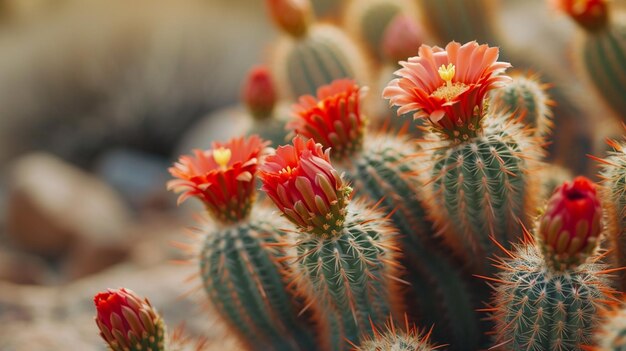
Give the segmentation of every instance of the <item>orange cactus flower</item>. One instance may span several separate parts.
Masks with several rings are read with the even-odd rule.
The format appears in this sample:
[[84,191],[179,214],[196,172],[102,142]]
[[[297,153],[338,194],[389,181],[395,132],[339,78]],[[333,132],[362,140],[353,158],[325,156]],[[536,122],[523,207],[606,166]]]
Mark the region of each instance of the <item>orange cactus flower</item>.
[[399,77],[390,82],[383,92],[383,97],[389,99],[391,105],[399,106],[398,115],[414,112],[414,118],[427,118],[438,131],[459,142],[476,135],[483,117],[483,102],[488,92],[506,82],[510,81],[510,77],[500,74],[510,67],[509,63],[497,61],[499,54],[499,48],[470,42],[463,45],[456,42],[450,42],[445,49],[421,45],[418,56],[400,62],[401,68],[394,73]]
[[341,231],[345,218],[350,189],[344,182],[339,174],[330,163],[329,150],[323,150],[323,146],[310,139],[306,140],[301,137],[295,137],[292,144],[279,147],[274,154],[267,157],[259,172],[259,176],[263,183],[262,188],[289,220],[307,232],[325,236],[335,236]]
[[181,194],[178,200],[179,204],[189,198],[194,196],[202,201],[211,215],[219,222],[223,224],[235,223],[248,217],[255,197],[255,177],[259,163],[259,159],[264,155],[264,149],[269,143],[254,135],[246,138],[242,137],[232,139],[224,143],[215,142],[210,150],[194,150],[194,155],[184,155],[168,170],[176,179],[168,181],[167,188]]
[[295,134],[304,136],[308,138],[312,138],[326,148],[331,148],[334,159],[340,160],[351,155],[362,148],[363,138],[366,121],[360,110],[360,100],[365,90],[357,85],[354,80],[348,79],[334,80],[331,84],[320,87],[317,92],[317,97],[306,95],[300,97],[298,103],[293,106],[294,119],[288,123],[287,128],[292,130]]
[[589,30],[594,31],[605,27],[608,21],[608,7],[607,0],[552,0],[553,5],[558,9],[566,13],[580,25]]

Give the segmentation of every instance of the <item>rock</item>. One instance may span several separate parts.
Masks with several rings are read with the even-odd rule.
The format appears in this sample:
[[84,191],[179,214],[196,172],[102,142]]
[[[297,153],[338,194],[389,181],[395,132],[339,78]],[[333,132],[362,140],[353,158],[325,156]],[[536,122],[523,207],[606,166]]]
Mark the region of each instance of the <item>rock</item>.
[[123,243],[128,239],[124,235],[124,229],[129,221],[128,210],[118,195],[103,182],[53,156],[42,153],[35,153],[20,158],[11,168],[8,183],[7,224],[7,235],[16,246],[26,251],[38,254],[45,257],[59,257],[70,250],[73,245],[80,242],[82,246],[87,243],[95,247],[109,247]]
[[195,267],[180,267],[164,263],[145,269],[141,269],[133,265],[119,265],[94,276],[61,287],[38,287],[22,286],[0,282],[0,325],[0,351],[48,351],[79,350],[84,351],[105,350],[93,318],[95,314],[93,303],[94,294],[107,288],[125,287],[133,290],[138,294],[147,297],[163,317],[170,331],[185,321],[187,334],[194,337],[205,336],[208,340],[209,350],[236,350],[234,337],[228,333],[225,327],[216,315],[205,308],[206,299],[202,290],[189,297],[189,292],[194,291],[199,282],[195,280],[190,282],[185,278],[194,273]]
[[52,280],[53,274],[50,269],[42,258],[31,254],[22,253],[15,250],[6,249],[0,246],[0,281],[5,281],[20,284],[42,285],[47,284]]
[[165,208],[172,204],[171,199],[166,189],[166,183],[171,177],[166,169],[172,165],[159,156],[129,149],[114,149],[105,153],[96,163],[96,174],[120,193],[130,205],[139,210],[147,208]]

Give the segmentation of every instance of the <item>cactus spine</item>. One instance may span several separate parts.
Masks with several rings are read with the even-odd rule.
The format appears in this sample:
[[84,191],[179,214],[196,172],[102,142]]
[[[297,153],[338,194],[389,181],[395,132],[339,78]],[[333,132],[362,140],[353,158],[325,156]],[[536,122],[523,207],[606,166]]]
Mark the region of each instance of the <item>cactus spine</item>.
[[[622,140],[621,142],[613,140],[608,142],[613,149],[605,159],[597,159],[602,165],[601,177],[603,178],[604,201],[609,222],[609,240],[615,251],[615,265],[618,267],[626,267],[626,152],[626,145]],[[621,291],[626,291],[626,276],[623,272],[619,274],[618,284]]]
[[404,351],[424,351],[441,350],[441,346],[436,346],[430,343],[432,328],[427,332],[420,331],[415,327],[410,325],[408,319],[405,318],[405,324],[404,329],[398,328],[394,325],[393,318],[387,323],[384,330],[378,330],[374,327],[373,335],[366,337],[361,340],[361,345],[356,347],[353,351],[379,351],[383,350]]
[[537,77],[533,76],[528,76],[518,75],[513,77],[513,81],[506,86],[493,91],[490,102],[493,109],[497,113],[509,114],[520,119],[534,130],[534,135],[541,137],[546,137],[550,132],[553,126],[552,119],[552,110],[549,108],[553,103],[546,93],[547,86],[539,82]]
[[618,305],[604,313],[604,320],[596,332],[596,336],[595,339],[597,347],[591,348],[594,351],[622,351],[626,350],[626,309],[624,306],[624,301],[621,301]]

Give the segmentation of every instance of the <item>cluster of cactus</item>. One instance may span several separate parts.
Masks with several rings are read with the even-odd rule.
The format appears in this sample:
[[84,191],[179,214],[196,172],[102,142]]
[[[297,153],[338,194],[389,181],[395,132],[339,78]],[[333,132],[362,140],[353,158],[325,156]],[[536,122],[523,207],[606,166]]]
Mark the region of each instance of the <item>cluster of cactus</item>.
[[[306,351],[477,350],[490,348],[506,350],[583,350],[598,346],[598,335],[620,334],[603,326],[606,310],[619,294],[612,287],[626,284],[617,267],[626,265],[625,214],[626,160],[622,142],[610,142],[614,149],[603,162],[601,189],[585,178],[572,179],[568,171],[543,163],[553,126],[552,101],[536,75],[505,76],[509,63],[498,61],[499,49],[471,41],[464,44],[450,42],[446,47],[415,46],[421,35],[409,1],[355,0],[346,7],[349,31],[369,49],[370,63],[351,38],[338,27],[318,24],[308,0],[267,0],[273,21],[284,33],[272,57],[274,81],[267,70],[252,72],[243,96],[262,133],[215,143],[211,148],[183,157],[169,170],[175,178],[167,187],[181,193],[179,203],[193,196],[201,201],[214,226],[202,230],[204,245],[197,250],[200,278],[212,306],[247,350]],[[108,323],[97,321],[105,339],[113,349],[124,342],[167,351],[166,342],[144,345],[144,340],[158,340],[140,332],[163,323],[157,314],[141,328],[125,309]],[[262,128],[280,97],[294,103],[289,121],[277,120],[286,134],[277,138],[266,136]],[[470,6],[463,1],[420,1],[421,9],[441,27],[440,17]],[[472,23],[464,16],[439,35],[486,36],[488,23]],[[414,129],[377,128],[376,121],[389,117],[398,120],[401,116],[414,124]],[[389,76],[384,87],[366,95],[370,75]],[[270,201],[256,202],[258,184]],[[388,106],[381,112],[374,104],[383,100]],[[432,329],[426,334],[413,325]],[[393,39],[402,32],[406,41]],[[272,139],[273,149],[262,139]],[[395,328],[401,319],[405,328]]]

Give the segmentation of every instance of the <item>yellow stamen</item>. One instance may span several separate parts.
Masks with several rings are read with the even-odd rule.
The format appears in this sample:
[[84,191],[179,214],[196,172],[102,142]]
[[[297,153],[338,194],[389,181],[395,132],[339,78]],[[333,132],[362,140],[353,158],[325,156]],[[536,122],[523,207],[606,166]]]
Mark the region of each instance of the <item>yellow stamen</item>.
[[282,169],[282,170],[279,171],[279,174],[285,174],[283,173],[290,174],[291,174],[293,170],[292,170],[290,166],[286,166],[288,167]]
[[221,169],[225,169],[229,162],[231,158],[232,154],[231,150],[226,148],[221,147],[216,149],[213,152],[213,157],[216,163],[219,165]]
[[455,75],[455,66],[451,63],[450,62],[447,66],[443,65],[438,69],[438,72],[441,78],[445,81],[447,86],[449,87],[451,86],[451,82]]

